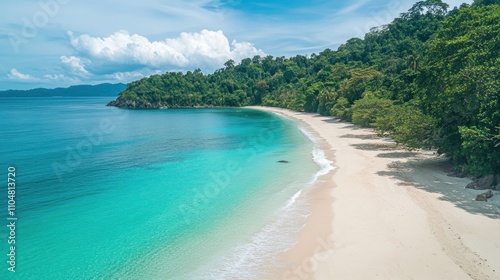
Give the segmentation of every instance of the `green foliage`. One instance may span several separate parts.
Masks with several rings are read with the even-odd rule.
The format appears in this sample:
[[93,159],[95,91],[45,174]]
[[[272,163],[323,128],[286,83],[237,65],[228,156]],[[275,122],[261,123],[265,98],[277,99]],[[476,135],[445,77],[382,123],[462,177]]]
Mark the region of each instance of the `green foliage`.
[[475,0],[474,3],[476,5],[482,5],[482,6],[495,4],[500,5],[500,0]]
[[488,132],[485,128],[471,127],[459,126],[459,132],[462,139],[462,151],[467,160],[464,168],[476,174],[485,174],[494,173],[498,167],[498,159],[500,156],[500,148],[499,127],[497,127],[497,132],[496,137]]
[[367,92],[363,98],[358,100],[353,104],[352,109],[352,121],[354,124],[366,127],[372,126],[379,115],[392,105],[392,100],[382,99],[373,96],[372,92]]
[[352,117],[352,113],[349,102],[345,97],[342,97],[338,98],[335,104],[330,111],[331,115],[341,119],[344,120],[350,121]]
[[319,94],[317,100],[318,98],[318,112],[322,115],[330,115],[330,108],[332,108],[336,101],[336,98],[337,94],[331,90],[327,89],[323,89]]
[[205,75],[198,69],[193,72],[156,75],[130,83],[127,89],[120,94],[119,103],[131,107],[171,107],[205,105],[225,106],[265,105],[330,115],[363,126],[374,126],[381,135],[387,135],[411,148],[436,148],[450,157],[457,164],[474,173],[500,172],[500,56],[500,6],[498,0],[477,0],[471,5],[464,5],[447,13],[448,5],[439,0],[424,0],[416,3],[411,9],[389,24],[373,29],[362,38],[352,38],[335,50],[328,49],[308,57],[300,55],[288,58],[267,56],[243,59],[239,65],[230,60],[220,69],[211,74]]
[[456,163],[464,166],[470,171],[476,173],[500,172],[500,156],[493,157],[489,155],[498,155],[498,148],[481,140],[488,135],[497,135],[500,122],[500,60],[499,56],[500,44],[500,5],[474,6],[464,7],[446,19],[443,25],[436,34],[434,40],[429,42],[422,74],[419,79],[423,109],[429,114],[435,117],[437,121],[435,144],[441,152],[448,154]]
[[406,105],[398,105],[387,107],[377,117],[374,123],[375,129],[378,131],[379,135],[390,135],[396,142],[406,144],[411,149],[426,148],[430,148],[433,146],[432,139],[432,135],[435,124],[435,120],[430,116],[424,114],[416,108],[410,105],[404,104]]

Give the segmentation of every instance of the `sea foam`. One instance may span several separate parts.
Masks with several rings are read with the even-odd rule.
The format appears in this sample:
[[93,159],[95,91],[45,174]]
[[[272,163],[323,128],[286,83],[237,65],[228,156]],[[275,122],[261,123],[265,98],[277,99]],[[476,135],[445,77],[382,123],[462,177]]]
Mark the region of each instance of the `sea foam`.
[[276,212],[273,220],[266,225],[258,232],[253,235],[248,242],[237,247],[233,251],[230,255],[222,257],[216,261],[217,265],[203,268],[198,271],[195,276],[197,278],[210,280],[215,279],[269,279],[274,276],[275,271],[283,271],[291,266],[280,258],[279,254],[285,252],[293,247],[298,241],[300,232],[305,226],[307,218],[310,214],[310,202],[308,197],[303,193],[310,189],[319,178],[334,169],[333,162],[327,159],[324,152],[320,147],[320,143],[321,139],[305,128],[298,126],[299,130],[314,143],[313,149],[311,150],[312,160],[319,166],[319,170],[314,174],[308,183],[298,186],[298,190]]

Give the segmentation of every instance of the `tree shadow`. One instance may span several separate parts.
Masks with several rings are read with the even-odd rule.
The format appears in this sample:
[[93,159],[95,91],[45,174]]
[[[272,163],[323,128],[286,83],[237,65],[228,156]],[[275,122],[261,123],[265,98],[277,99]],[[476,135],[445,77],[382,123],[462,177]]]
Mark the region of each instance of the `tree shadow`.
[[377,155],[377,157],[384,158],[408,158],[413,157],[417,155],[417,153],[413,152],[392,152],[388,153],[381,153]]
[[397,144],[393,143],[364,143],[360,144],[350,144],[357,149],[361,150],[378,151],[392,151],[396,149],[397,149]]
[[390,177],[399,181],[398,185],[409,187],[414,187],[432,193],[440,194],[439,200],[451,202],[456,206],[470,213],[485,216],[494,219],[500,219],[500,196],[498,193],[486,202],[475,201],[475,196],[486,191],[478,190],[465,189],[465,185],[471,180],[462,178],[452,177],[445,175],[454,169],[447,159],[439,158],[428,158],[424,159],[418,158],[412,158],[405,162],[397,161],[388,165],[390,171],[383,171],[377,172],[377,174]]
[[362,135],[354,134],[346,134],[339,137],[342,138],[349,138],[354,139],[369,140],[373,140],[380,139],[380,137],[376,134],[360,134]]

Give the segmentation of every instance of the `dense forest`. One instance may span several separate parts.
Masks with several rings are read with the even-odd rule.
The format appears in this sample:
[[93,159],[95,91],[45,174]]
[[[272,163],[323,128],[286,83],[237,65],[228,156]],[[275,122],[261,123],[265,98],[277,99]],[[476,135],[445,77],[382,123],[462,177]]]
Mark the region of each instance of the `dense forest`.
[[27,90],[12,90],[0,91],[0,97],[44,97],[67,96],[118,96],[119,93],[125,89],[126,89],[126,85],[121,83],[116,84],[102,83],[104,84],[92,85],[79,85],[73,86],[66,88],[57,88],[51,89],[43,88],[39,88]]
[[247,58],[237,65],[231,60],[225,63],[224,67],[207,76],[199,70],[156,75],[133,82],[110,105],[132,108],[185,107],[194,106],[234,106],[259,105],[279,107],[334,116],[361,126],[373,127],[382,135],[387,135],[410,148],[434,148],[450,157],[459,170],[477,174],[500,173],[500,0],[477,0],[471,5],[464,4],[458,8],[448,11],[448,5],[439,0],[427,0],[418,2],[408,11],[389,24],[371,29],[363,38],[352,38],[335,50],[327,49],[320,53],[307,56],[300,55],[289,58],[272,56]]

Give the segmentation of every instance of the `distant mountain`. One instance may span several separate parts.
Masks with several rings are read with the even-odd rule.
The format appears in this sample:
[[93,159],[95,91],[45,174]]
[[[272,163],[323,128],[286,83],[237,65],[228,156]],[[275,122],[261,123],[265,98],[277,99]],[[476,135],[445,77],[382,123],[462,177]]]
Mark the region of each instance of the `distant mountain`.
[[12,90],[0,91],[0,97],[42,97],[65,96],[76,96],[80,97],[85,96],[109,96],[116,97],[122,91],[126,89],[127,85],[122,83],[115,84],[105,83],[104,84],[92,85],[80,85],[72,86],[68,88],[58,88],[52,89],[40,88],[28,90]]

